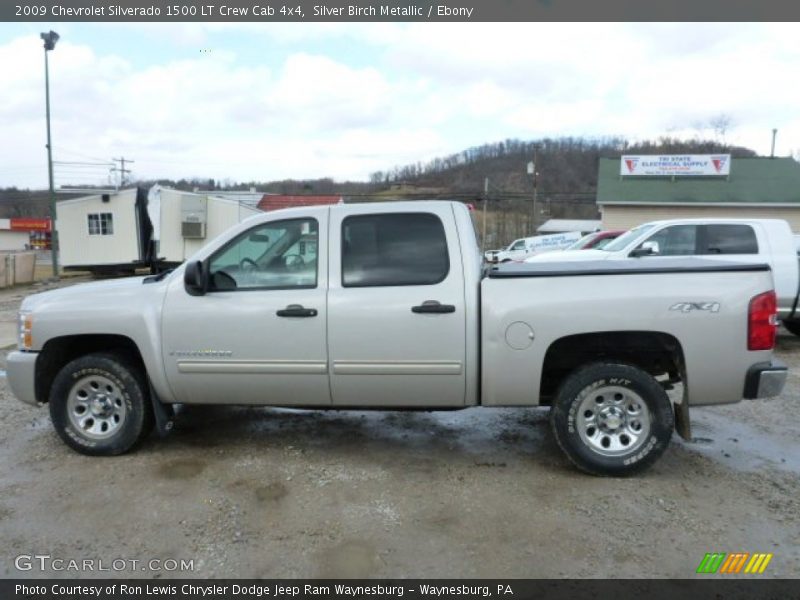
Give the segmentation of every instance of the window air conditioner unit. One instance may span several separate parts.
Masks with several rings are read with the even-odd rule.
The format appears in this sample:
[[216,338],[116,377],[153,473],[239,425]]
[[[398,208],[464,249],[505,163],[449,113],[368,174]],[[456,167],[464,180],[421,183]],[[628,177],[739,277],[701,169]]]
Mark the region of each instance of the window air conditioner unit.
[[189,239],[201,239],[206,237],[206,223],[198,221],[183,221],[181,224],[182,237]]
[[202,239],[206,237],[206,225],[208,216],[207,197],[194,194],[183,194],[181,197],[181,225],[182,237],[185,239]]

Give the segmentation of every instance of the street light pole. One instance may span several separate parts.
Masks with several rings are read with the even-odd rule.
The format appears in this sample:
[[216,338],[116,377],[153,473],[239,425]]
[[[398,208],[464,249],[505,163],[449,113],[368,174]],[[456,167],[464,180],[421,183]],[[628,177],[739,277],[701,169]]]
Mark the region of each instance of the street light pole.
[[536,215],[537,201],[538,183],[537,160],[538,144],[535,144],[533,151],[533,161],[529,162],[527,166],[527,172],[532,177],[533,189],[533,195],[531,221],[532,235],[536,235],[536,229],[537,213]]
[[54,49],[55,45],[60,36],[54,31],[46,32],[39,35],[44,42],[45,68],[46,98],[46,118],[47,140],[49,187],[51,222],[51,255],[53,274],[54,278],[58,278],[59,273],[58,260],[58,241],[56,227],[56,205],[54,184],[51,135],[50,114],[49,73],[49,67],[48,52]]

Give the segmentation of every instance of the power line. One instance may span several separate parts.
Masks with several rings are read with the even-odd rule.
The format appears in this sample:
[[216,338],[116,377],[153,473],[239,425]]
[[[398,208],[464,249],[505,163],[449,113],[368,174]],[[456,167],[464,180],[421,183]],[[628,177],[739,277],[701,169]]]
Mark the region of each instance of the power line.
[[119,173],[119,182],[118,189],[124,186],[126,182],[125,175],[131,173],[131,169],[125,169],[126,162],[132,165],[135,161],[121,157],[120,159],[112,158],[112,161],[121,163],[118,169],[115,165],[110,171]]
[[114,166],[112,162],[91,162],[69,161],[53,161],[53,165],[70,165],[89,166],[102,167],[106,168]]
[[60,146],[54,148],[57,152],[77,156],[94,161],[103,161],[104,159],[92,156],[87,155],[83,153],[72,150],[70,150]]

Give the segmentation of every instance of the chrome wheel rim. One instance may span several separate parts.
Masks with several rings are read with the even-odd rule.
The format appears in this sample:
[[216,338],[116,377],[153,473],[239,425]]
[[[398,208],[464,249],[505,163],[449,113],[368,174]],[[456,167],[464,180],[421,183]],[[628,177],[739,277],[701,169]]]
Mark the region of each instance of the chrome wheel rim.
[[113,380],[101,375],[92,375],[81,378],[74,383],[68,394],[67,409],[70,422],[76,430],[86,437],[92,439],[104,439],[113,436],[123,424],[127,415],[127,407],[119,386]]
[[619,386],[603,386],[590,391],[583,399],[578,407],[577,426],[581,440],[593,451],[601,455],[610,457],[628,455],[641,447],[649,435],[651,427],[651,415],[646,403],[639,395],[628,388]]

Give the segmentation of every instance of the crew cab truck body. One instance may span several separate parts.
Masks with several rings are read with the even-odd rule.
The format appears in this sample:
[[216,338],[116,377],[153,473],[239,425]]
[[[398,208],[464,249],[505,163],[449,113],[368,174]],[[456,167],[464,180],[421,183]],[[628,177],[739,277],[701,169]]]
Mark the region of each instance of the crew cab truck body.
[[[775,300],[768,265],[686,260],[645,264],[639,261],[500,266],[484,272],[469,212],[461,203],[412,202],[287,209],[253,217],[220,236],[174,272],[164,275],[79,285],[26,297],[20,312],[20,348],[8,357],[8,376],[14,393],[26,403],[48,403],[54,426],[68,446],[88,454],[119,454],[145,438],[156,420],[161,430],[169,428],[173,404],[241,404],[319,408],[454,409],[475,406],[552,406],[551,423],[558,442],[578,467],[597,474],[629,474],[650,465],[668,445],[677,415],[679,433],[689,435],[689,406],[728,403],[780,394],[787,369],[772,359],[775,330]],[[684,395],[674,406],[664,390],[681,381]]]
[[[559,262],[570,260],[624,260],[632,258],[648,262],[670,260],[679,257],[696,256],[711,260],[735,261],[746,263],[765,263],[771,266],[777,296],[779,317],[793,333],[800,334],[800,314],[797,301],[800,282],[800,267],[794,234],[785,220],[773,219],[731,219],[709,218],[705,219],[679,219],[655,221],[639,225],[598,250],[580,252],[568,251],[560,253]],[[526,262],[536,263],[550,261],[556,257],[542,255],[528,258]]]

